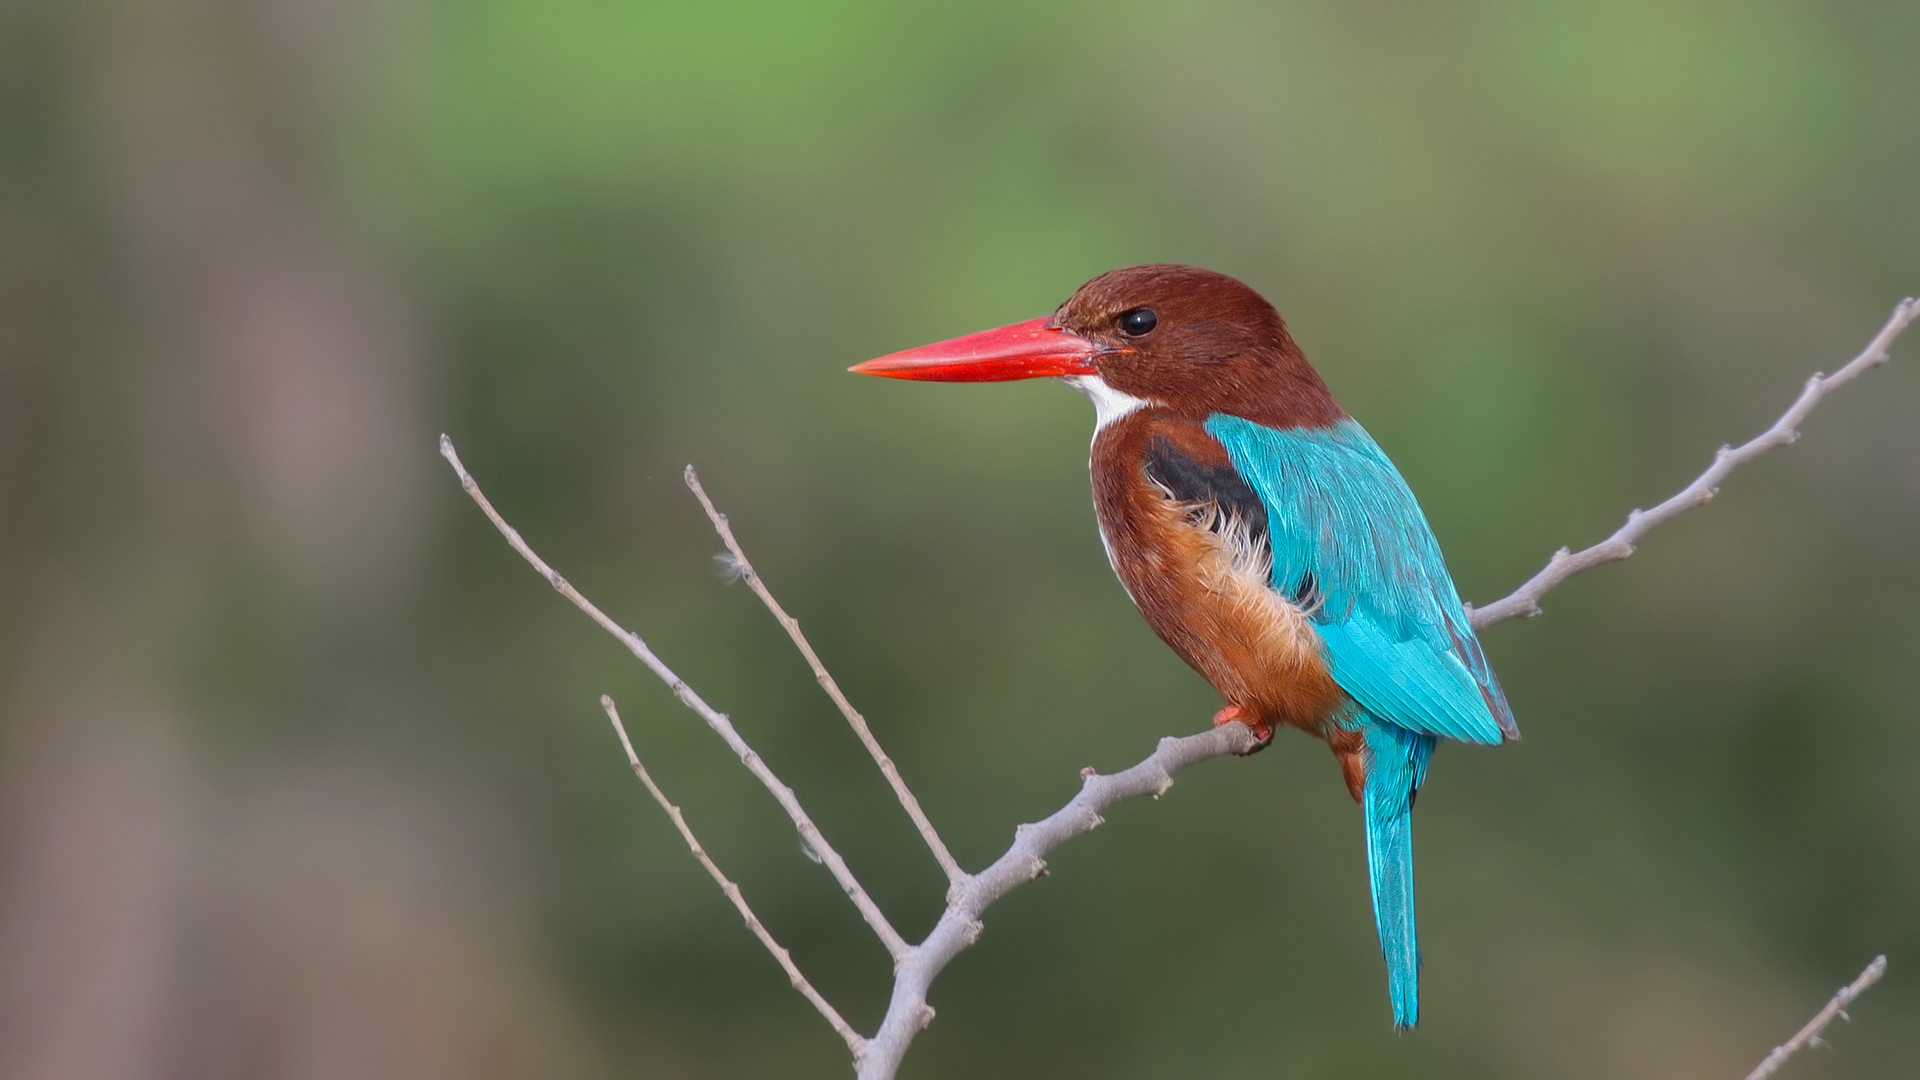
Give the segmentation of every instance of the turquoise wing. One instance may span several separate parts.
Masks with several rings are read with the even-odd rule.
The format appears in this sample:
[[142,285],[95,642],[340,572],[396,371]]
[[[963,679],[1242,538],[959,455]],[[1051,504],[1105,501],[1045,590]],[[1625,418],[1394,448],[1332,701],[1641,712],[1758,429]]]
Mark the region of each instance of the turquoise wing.
[[1310,608],[1333,679],[1370,714],[1414,731],[1474,743],[1494,744],[1518,736],[1517,725],[1472,630],[1432,533],[1405,480],[1363,428],[1350,418],[1328,428],[1274,429],[1227,414],[1214,414],[1205,427],[1227,450],[1235,469],[1267,509],[1273,588]]

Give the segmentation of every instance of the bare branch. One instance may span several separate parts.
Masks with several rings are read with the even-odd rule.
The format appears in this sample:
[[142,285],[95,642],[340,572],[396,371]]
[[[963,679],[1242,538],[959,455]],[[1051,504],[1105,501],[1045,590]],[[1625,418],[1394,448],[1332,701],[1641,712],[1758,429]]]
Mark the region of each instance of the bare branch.
[[736,540],[726,515],[718,511],[704,490],[692,465],[687,466],[684,474],[685,484],[692,490],[730,553],[733,567],[775,617],[805,659],[819,683],[844,716],[877,765],[953,886],[959,884],[968,877],[949,851],[891,759],[878,742],[861,713],[852,706],[801,631],[797,620],[791,617],[774,598]]
[[638,635],[620,626],[577,591],[532,550],[517,531],[500,516],[462,464],[449,437],[441,435],[440,452],[457,473],[464,489],[511,545],[555,589],[617,639],[671,689],[675,696],[704,720],[719,735],[783,807],[804,840],[825,865],[881,941],[897,965],[912,949],[891,925],[803,809],[793,791],[776,776],[742,738],[725,715],[710,706],[655,655]]
[[[864,1040],[815,991],[747,907],[738,890],[711,862],[682,819],[642,768],[610,699],[602,699],[635,771],[672,818],[693,851],[801,991],[849,1045],[860,1080],[891,1080],[914,1037],[934,1018],[926,999],[932,982],[951,960],[979,939],[984,911],[1002,896],[1046,873],[1045,858],[1055,847],[1102,824],[1101,813],[1118,802],[1143,795],[1160,796],[1171,786],[1173,773],[1202,761],[1251,750],[1257,741],[1248,727],[1234,722],[1186,737],[1162,739],[1153,753],[1133,767],[1107,776],[1084,769],[1082,790],[1060,810],[1040,821],[1019,826],[1009,849],[977,876],[960,869],[860,714],[851,706],[794,621],[770,594],[689,466],[685,477],[727,547],[734,566],[779,621],[876,762],[947,875],[950,884],[945,911],[924,942],[912,946],[899,937],[801,808],[792,791],[772,774],[721,713],[714,711],[652,653],[639,637],[614,623],[540,559],[490,505],[443,435],[440,448],[468,492],[510,544],[563,595],[622,642],[733,748],[744,764],[772,792],[895,959],[895,980],[888,1008],[877,1034]],[[1563,549],[1538,574],[1510,596],[1469,613],[1476,630],[1510,618],[1538,614],[1540,597],[1580,571],[1632,555],[1634,542],[1655,526],[1710,499],[1726,476],[1756,455],[1797,439],[1797,426],[1830,389],[1885,361],[1892,342],[1920,315],[1920,300],[1903,301],[1866,350],[1830,378],[1815,374],[1794,404],[1764,433],[1738,448],[1722,448],[1711,466],[1684,490],[1649,511],[1636,510],[1610,539],[1576,554]],[[1796,1036],[1772,1052],[1747,1080],[1766,1080],[1791,1055],[1812,1042],[1844,1007],[1881,977],[1887,964],[1879,957]]]
[[1875,958],[1851,984],[1841,988],[1821,1011],[1787,1042],[1777,1047],[1747,1076],[1746,1080],[1765,1080],[1775,1074],[1792,1055],[1818,1040],[1819,1035],[1836,1017],[1845,1018],[1845,1008],[1879,980],[1887,970],[1887,958],[1883,955]]
[[1018,826],[1013,845],[991,865],[956,889],[935,928],[898,969],[888,1010],[857,1069],[860,1080],[891,1080],[913,1038],[933,1019],[927,996],[932,981],[952,959],[979,939],[984,909],[1009,892],[1045,874],[1045,856],[1060,845],[1103,824],[1102,812],[1119,802],[1144,795],[1159,797],[1171,787],[1173,773],[1202,761],[1252,750],[1258,741],[1249,728],[1235,721],[1190,736],[1162,738],[1153,754],[1127,770],[1107,775],[1084,771],[1081,791],[1061,809],[1039,822]]
[[852,1028],[801,973],[788,950],[781,946],[752,911],[737,885],[727,878],[710,857],[687,824],[680,808],[667,798],[640,761],[611,697],[603,695],[600,701],[619,737],[633,771],[670,818],[696,859],[715,881],[743,918],[747,926],[769,951],[787,974],[792,985],[815,1007],[847,1044],[856,1062],[865,1056],[867,1040]]
[[1560,548],[1541,571],[1510,595],[1483,607],[1467,607],[1472,626],[1479,631],[1510,618],[1535,616],[1541,612],[1539,601],[1544,595],[1573,576],[1602,564],[1627,558],[1634,553],[1634,545],[1646,532],[1687,510],[1712,500],[1720,484],[1733,470],[1770,449],[1793,442],[1799,437],[1797,427],[1828,392],[1887,360],[1891,345],[1920,314],[1920,299],[1910,298],[1898,304],[1889,320],[1860,354],[1830,377],[1815,373],[1791,406],[1763,433],[1739,447],[1721,447],[1709,468],[1685,488],[1650,510],[1632,510],[1625,524],[1609,538],[1577,553]]

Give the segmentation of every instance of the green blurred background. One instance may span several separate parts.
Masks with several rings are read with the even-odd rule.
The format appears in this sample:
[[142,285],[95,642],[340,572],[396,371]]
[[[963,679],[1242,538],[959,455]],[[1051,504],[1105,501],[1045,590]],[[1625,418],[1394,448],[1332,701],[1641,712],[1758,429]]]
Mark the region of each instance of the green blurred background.
[[[1275,300],[1343,403],[1369,426],[1418,491],[1468,599],[1502,596],[1562,544],[1592,542],[1776,416],[1810,371],[1843,363],[1920,282],[1920,8],[1909,0],[1472,3],[669,4],[607,0],[12,0],[0,17],[0,1076],[34,1078],[846,1076],[845,1051],[781,977],[627,771],[595,699],[613,693],[662,784],[817,984],[869,1031],[885,1005],[887,959],[763,793],[690,713],[507,551],[433,452],[442,430],[533,544],[739,723],[911,936],[931,926],[943,883],[867,759],[753,596],[714,572],[715,540],[679,477],[694,462],[769,582],[800,619],[969,867],[1075,791],[1079,767],[1131,764],[1161,735],[1200,729],[1219,702],[1139,621],[1102,558],[1086,490],[1087,403],[1059,385],[917,386],[847,376],[849,362],[1048,311],[1090,275],[1130,262],[1191,261],[1237,275]],[[1510,748],[1444,750],[1418,813],[1425,1023],[1396,1038],[1368,908],[1359,819],[1324,748],[1292,735],[1252,760],[1211,763],[1056,854],[1052,877],[1007,899],[934,990],[939,1017],[908,1058],[908,1077],[1739,1077],[1877,952],[1892,972],[1792,1077],[1888,1077],[1920,1069],[1920,339],[1824,405],[1798,445],[1737,474],[1720,499],[1486,638],[1527,737]]]

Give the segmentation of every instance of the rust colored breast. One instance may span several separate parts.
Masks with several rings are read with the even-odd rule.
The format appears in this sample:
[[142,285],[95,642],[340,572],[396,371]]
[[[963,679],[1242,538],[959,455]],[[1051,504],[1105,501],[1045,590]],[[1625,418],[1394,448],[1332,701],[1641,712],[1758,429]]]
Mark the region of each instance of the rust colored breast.
[[1112,566],[1152,629],[1184,660],[1213,684],[1228,704],[1239,705],[1269,725],[1293,725],[1325,738],[1329,720],[1350,705],[1320,659],[1320,639],[1305,611],[1268,586],[1270,564],[1264,512],[1232,472],[1226,451],[1196,422],[1150,406],[1116,420],[1097,434],[1092,453],[1092,481],[1097,514]]

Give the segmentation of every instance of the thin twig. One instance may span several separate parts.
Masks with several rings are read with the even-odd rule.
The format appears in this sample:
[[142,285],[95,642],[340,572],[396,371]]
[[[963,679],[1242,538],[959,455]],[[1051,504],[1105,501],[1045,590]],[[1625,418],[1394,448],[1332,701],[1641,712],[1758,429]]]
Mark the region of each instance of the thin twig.
[[705,850],[686,822],[681,809],[670,801],[644,767],[635,750],[611,697],[603,695],[600,702],[617,733],[633,771],[670,818],[696,859],[715,881],[743,918],[747,926],[769,951],[787,974],[792,985],[814,1006],[846,1043],[857,1062],[865,1056],[867,1040],[850,1026],[837,1011],[806,979],[792,959],[788,950],[781,946],[751,909],[737,885],[725,876]]
[[674,695],[708,724],[722,738],[754,776],[768,789],[788,814],[804,841],[825,865],[880,940],[897,965],[912,949],[892,926],[804,810],[793,791],[772,772],[733,727],[728,718],[710,706],[655,655],[638,635],[620,626],[577,591],[529,547],[518,532],[501,517],[462,464],[449,437],[441,435],[440,452],[454,469],[463,487],[510,544],[556,590],[618,640],[670,688]]
[[1846,1018],[1845,1008],[1879,980],[1887,969],[1887,958],[1883,955],[1875,958],[1852,983],[1840,989],[1821,1011],[1787,1042],[1775,1048],[1748,1076],[1745,1080],[1765,1080],[1779,1070],[1792,1055],[1818,1040],[1818,1036],[1836,1017]]
[[1888,321],[1860,354],[1831,376],[1814,373],[1792,405],[1765,432],[1739,447],[1722,446],[1711,465],[1689,485],[1651,510],[1632,510],[1625,524],[1609,538],[1577,553],[1562,547],[1539,573],[1505,598],[1478,608],[1467,606],[1473,628],[1480,630],[1514,617],[1531,617],[1542,612],[1538,602],[1545,594],[1573,576],[1597,566],[1632,556],[1635,544],[1646,532],[1687,510],[1712,500],[1720,484],[1734,469],[1770,449],[1793,442],[1799,437],[1797,427],[1828,392],[1887,360],[1889,347],[1920,314],[1920,299],[1912,298],[1899,302]]
[[730,554],[734,568],[781,625],[809,665],[817,681],[840,710],[885,777],[952,885],[958,886],[969,877],[949,851],[891,759],[878,742],[861,713],[853,707],[802,632],[798,622],[785,611],[765,585],[734,536],[726,515],[718,511],[702,486],[692,465],[686,467],[683,479],[696,496]]
[[1017,887],[1037,879],[1046,872],[1045,856],[1063,843],[1104,823],[1101,813],[1120,801],[1146,795],[1158,798],[1172,786],[1172,774],[1206,760],[1251,751],[1258,741],[1249,728],[1235,721],[1186,737],[1161,738],[1154,752],[1138,764],[1114,774],[1083,773],[1082,790],[1062,808],[1041,821],[1016,827],[1014,844],[993,863],[956,891],[932,932],[898,968],[888,1010],[877,1033],[869,1040],[867,1056],[857,1064],[858,1080],[892,1080],[911,1041],[934,1017],[926,998],[933,980],[956,955],[976,942],[983,928],[981,917],[988,906]]

